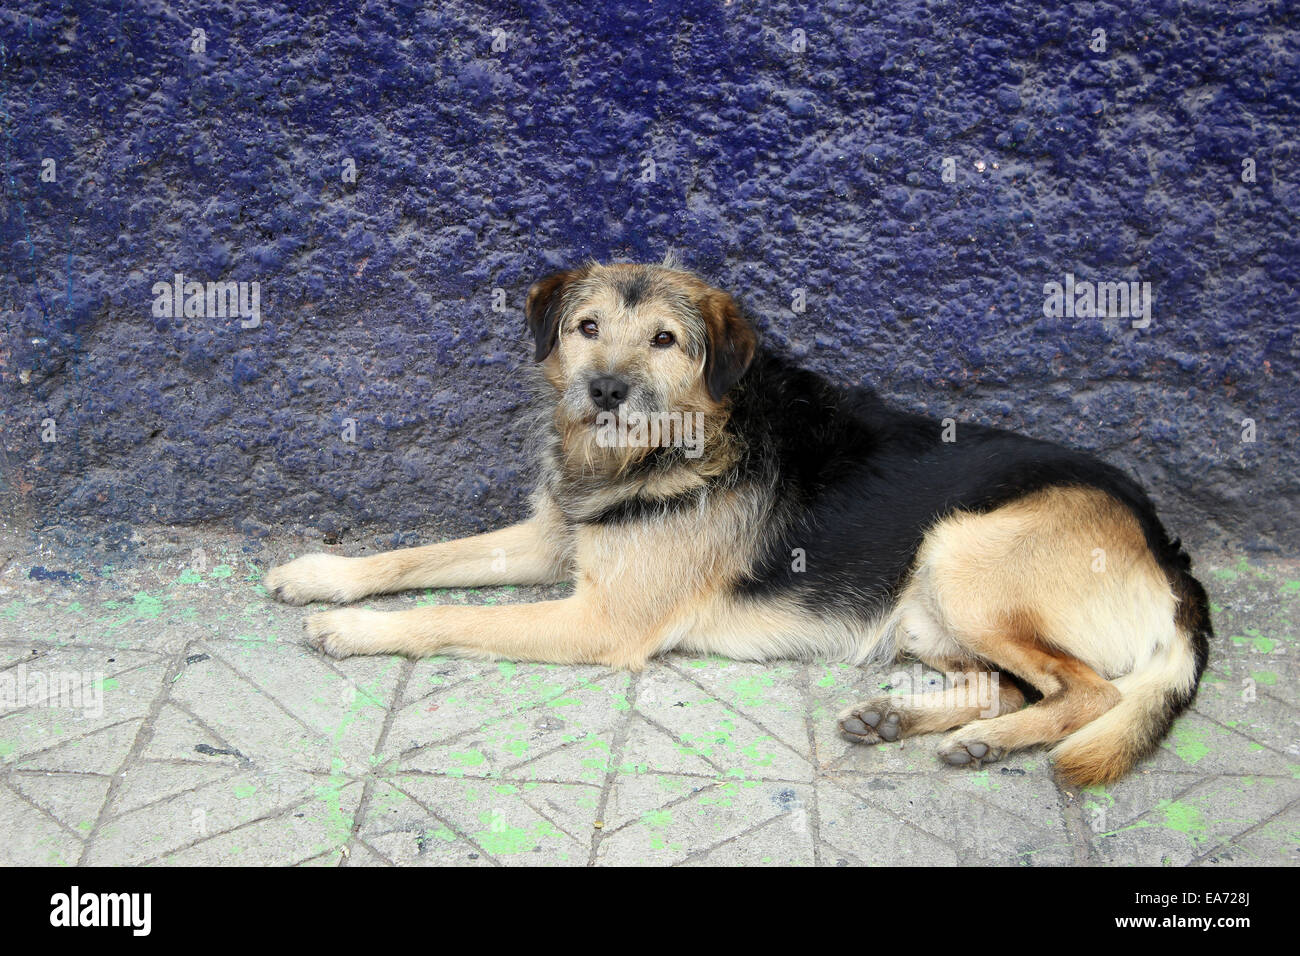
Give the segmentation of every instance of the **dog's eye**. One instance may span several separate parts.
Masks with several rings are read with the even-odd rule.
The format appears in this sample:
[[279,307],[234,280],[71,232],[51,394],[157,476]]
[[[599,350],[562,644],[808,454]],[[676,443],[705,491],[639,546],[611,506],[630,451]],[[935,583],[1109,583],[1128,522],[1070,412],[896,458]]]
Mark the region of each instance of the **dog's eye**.
[[598,333],[598,325],[596,321],[588,319],[579,323],[578,328],[583,335],[588,338],[596,338]]
[[671,346],[675,343],[675,336],[670,331],[660,331],[652,338],[652,344],[657,347],[664,348]]

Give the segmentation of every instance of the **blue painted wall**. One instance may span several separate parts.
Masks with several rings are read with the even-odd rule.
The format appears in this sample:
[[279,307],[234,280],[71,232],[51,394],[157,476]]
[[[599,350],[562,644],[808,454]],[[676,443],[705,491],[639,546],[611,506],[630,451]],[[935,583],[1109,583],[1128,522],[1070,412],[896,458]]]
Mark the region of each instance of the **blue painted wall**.
[[[3,183],[0,218],[2,504],[11,520],[58,537],[89,530],[125,537],[133,523],[221,521],[258,535],[291,525],[329,534],[382,532],[395,541],[482,528],[522,514],[530,437],[518,423],[527,357],[520,306],[530,280],[580,258],[658,260],[668,251],[740,297],[767,337],[816,367],[940,416],[995,423],[1090,448],[1146,480],[1175,528],[1196,542],[1223,535],[1252,548],[1297,543],[1297,293],[1297,128],[1300,63],[1295,14],[1287,3],[1078,3],[1051,10],[1033,2],[743,3],[207,3],[29,3],[0,15]],[[1081,280],[1150,282],[1155,299],[1151,322],[1044,315],[1044,283]],[[237,317],[156,315],[154,283],[187,280],[259,282],[261,323],[248,329]]]

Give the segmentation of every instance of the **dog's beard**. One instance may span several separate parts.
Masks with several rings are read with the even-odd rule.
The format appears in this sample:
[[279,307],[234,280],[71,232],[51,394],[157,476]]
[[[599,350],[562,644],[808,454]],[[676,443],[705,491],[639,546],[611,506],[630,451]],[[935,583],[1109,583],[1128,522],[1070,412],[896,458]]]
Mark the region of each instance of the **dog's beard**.
[[644,419],[663,414],[660,396],[638,382],[627,401],[614,412],[606,412],[597,408],[588,397],[585,386],[572,386],[561,395],[556,407],[554,420],[560,440],[561,456],[567,471],[573,476],[608,480],[626,476],[661,446],[638,441],[625,442],[626,429],[611,425],[611,421]]
[[597,410],[584,409],[576,415],[565,414],[566,410],[562,404],[557,410],[555,422],[560,439],[561,456],[566,471],[577,477],[597,479],[614,479],[627,474],[653,452],[655,448],[602,440],[603,423]]

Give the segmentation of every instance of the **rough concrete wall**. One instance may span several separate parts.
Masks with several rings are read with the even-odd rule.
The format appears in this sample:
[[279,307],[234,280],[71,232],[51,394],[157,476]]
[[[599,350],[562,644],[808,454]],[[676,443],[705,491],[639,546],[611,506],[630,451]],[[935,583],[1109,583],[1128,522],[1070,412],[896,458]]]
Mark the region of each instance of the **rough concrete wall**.
[[[1035,2],[753,4],[371,3],[28,4],[0,12],[3,184],[0,220],[3,504],[20,523],[60,535],[89,523],[118,535],[138,521],[226,521],[254,534],[293,524],[327,533],[380,529],[398,541],[486,527],[523,512],[530,436],[520,427],[523,293],[532,278],[580,258],[658,260],[668,251],[739,296],[768,337],[817,368],[941,416],[994,423],[1087,447],[1146,481],[1174,527],[1194,540],[1223,532],[1250,547],[1297,543],[1297,238],[1296,129],[1300,47],[1288,3],[1079,3],[1048,11]],[[1044,315],[1044,287],[1072,273],[1080,281],[1149,281],[1155,299],[1150,322]],[[260,283],[260,325],[234,317],[156,315],[154,285],[174,277]]]

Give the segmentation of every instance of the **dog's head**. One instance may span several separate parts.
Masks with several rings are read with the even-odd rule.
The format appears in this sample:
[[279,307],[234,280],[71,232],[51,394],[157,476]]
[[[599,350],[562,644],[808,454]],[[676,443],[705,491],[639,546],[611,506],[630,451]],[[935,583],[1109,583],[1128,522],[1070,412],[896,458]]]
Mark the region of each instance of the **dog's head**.
[[[568,445],[588,443],[584,436],[617,414],[627,417],[703,414],[711,427],[724,417],[727,394],[751,364],[757,344],[756,334],[727,293],[712,287],[687,272],[660,266],[616,264],[583,266],[546,277],[530,287],[524,310],[544,375],[557,392],[556,421]],[[613,456],[628,461],[638,457],[635,448]],[[589,446],[584,451],[588,459],[597,453]]]

